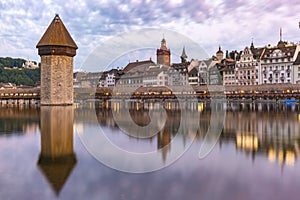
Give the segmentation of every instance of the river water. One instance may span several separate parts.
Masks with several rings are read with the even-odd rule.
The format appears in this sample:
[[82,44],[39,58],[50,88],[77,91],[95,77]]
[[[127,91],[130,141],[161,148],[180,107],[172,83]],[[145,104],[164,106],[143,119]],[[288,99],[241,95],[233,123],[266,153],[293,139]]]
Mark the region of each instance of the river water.
[[[0,107],[0,199],[147,199],[151,200],[156,199],[231,199],[300,199],[300,165],[299,161],[300,151],[300,109],[298,105],[290,104],[260,103],[222,103],[216,104],[192,102],[180,105],[176,103],[136,103],[109,102],[96,106],[92,103],[67,107]],[[206,145],[211,148],[202,148]]]

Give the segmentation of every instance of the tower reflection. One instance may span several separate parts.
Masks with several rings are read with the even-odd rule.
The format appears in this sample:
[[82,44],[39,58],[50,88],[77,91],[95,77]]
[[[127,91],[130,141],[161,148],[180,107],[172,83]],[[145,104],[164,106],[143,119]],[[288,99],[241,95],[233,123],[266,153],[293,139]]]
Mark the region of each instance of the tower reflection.
[[37,165],[57,195],[59,194],[77,162],[76,157],[74,153],[73,146],[73,126],[74,114],[72,106],[42,106],[41,109],[41,150],[39,158]]

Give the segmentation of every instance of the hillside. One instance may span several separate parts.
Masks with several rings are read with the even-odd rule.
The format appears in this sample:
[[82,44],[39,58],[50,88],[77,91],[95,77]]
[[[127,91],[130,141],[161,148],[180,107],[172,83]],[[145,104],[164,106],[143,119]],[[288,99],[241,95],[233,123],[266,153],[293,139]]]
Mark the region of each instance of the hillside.
[[26,69],[22,68],[23,63],[27,62],[26,61],[26,60],[19,58],[8,58],[10,57],[2,58],[0,56],[0,83],[13,83],[17,85],[17,86],[22,85],[33,86],[38,82],[40,82],[40,68],[34,69]]

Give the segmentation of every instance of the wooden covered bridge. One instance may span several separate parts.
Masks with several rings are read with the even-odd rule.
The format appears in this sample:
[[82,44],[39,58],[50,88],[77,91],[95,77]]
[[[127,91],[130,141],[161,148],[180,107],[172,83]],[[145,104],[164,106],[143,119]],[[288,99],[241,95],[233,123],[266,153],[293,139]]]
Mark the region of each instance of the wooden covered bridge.
[[[268,84],[264,85],[244,86],[221,86],[217,85],[189,86],[153,86],[132,88],[118,87],[83,88],[74,88],[74,99],[84,100],[91,99],[95,99],[104,100],[113,98],[118,99],[174,99],[179,97],[186,98],[196,98],[200,100],[204,100],[212,98],[225,97],[229,100],[240,99],[252,99],[250,100],[263,99],[279,100],[282,99],[293,99],[300,100],[300,85],[296,84]],[[0,89],[0,104],[36,104],[40,102],[40,88],[19,88],[15,89]]]
[[162,86],[140,87],[133,90],[132,88],[130,89],[122,87],[107,87],[97,88],[95,96],[98,99],[122,98],[141,99],[151,99],[155,98],[170,99],[178,97],[191,98],[204,99],[217,98],[221,98],[225,97],[230,100],[231,99],[250,99],[254,100],[259,99],[270,99],[274,100],[283,99],[300,99],[300,85],[296,84],[265,84],[267,85],[227,86],[214,85],[196,86],[172,86],[168,87],[166,86]]

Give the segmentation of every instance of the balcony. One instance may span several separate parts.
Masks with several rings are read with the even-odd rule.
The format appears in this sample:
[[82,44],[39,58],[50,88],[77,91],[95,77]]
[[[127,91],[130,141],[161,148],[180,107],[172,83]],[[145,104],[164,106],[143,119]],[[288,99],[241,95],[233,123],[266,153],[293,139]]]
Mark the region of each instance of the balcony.
[[285,77],[280,77],[280,80],[283,81],[285,80]]
[[287,69],[286,72],[289,73],[291,72],[291,69]]
[[269,77],[268,80],[271,81],[273,80],[273,77]]

